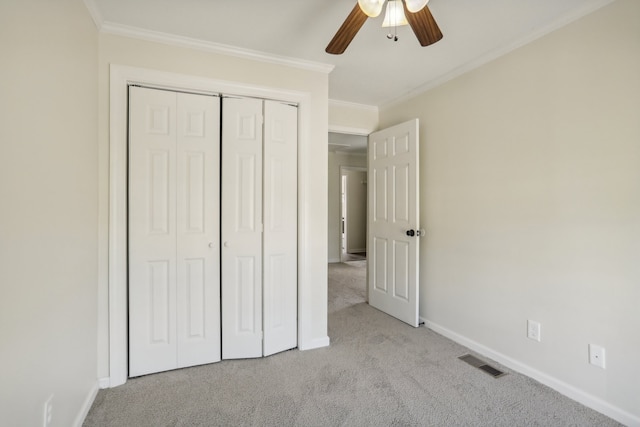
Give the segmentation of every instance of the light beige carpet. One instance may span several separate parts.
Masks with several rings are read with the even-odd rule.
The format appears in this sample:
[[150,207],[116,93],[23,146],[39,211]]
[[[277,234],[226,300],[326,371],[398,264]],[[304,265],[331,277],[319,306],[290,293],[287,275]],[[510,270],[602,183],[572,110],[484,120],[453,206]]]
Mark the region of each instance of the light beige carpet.
[[425,328],[412,328],[372,308],[365,303],[365,270],[360,263],[329,265],[329,323],[330,347],[307,351],[293,350],[262,359],[229,361],[131,379],[124,386],[100,391],[84,425],[91,426],[507,426],[615,426],[614,421],[567,398],[531,379],[493,364],[509,373],[498,380],[456,358],[469,350]]

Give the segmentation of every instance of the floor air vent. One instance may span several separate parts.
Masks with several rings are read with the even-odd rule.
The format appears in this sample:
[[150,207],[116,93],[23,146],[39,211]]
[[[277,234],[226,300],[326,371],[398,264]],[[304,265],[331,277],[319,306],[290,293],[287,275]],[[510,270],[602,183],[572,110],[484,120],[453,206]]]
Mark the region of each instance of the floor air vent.
[[479,369],[495,378],[500,377],[507,374],[489,365],[485,362],[478,358],[469,354],[459,357],[459,359]]

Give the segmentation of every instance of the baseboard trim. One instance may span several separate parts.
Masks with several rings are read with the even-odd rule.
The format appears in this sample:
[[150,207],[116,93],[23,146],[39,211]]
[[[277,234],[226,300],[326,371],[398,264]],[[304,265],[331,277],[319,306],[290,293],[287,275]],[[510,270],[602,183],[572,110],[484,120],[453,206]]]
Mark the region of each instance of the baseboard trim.
[[328,263],[339,263],[342,261],[338,258],[330,258],[328,261]]
[[366,252],[366,248],[357,248],[353,249],[354,248],[347,250],[347,253],[350,254],[354,254],[364,253]]
[[640,427],[640,417],[636,416],[601,399],[532,367],[509,357],[486,346],[468,338],[427,319],[420,317],[421,322],[428,328],[458,343],[475,351],[483,356],[487,357],[511,369],[536,380],[545,385],[574,400],[611,418],[629,427]]
[[111,387],[110,377],[105,377],[103,378],[99,378],[98,381],[98,385],[99,389],[106,389]]
[[73,425],[76,427],[81,427],[85,420],[97,395],[99,388],[97,380],[89,392],[82,405],[78,414],[77,415]]
[[318,348],[326,347],[330,345],[330,339],[327,335],[326,337],[319,338],[311,340],[305,343],[303,343],[299,345],[299,349],[303,351],[308,350],[310,350]]

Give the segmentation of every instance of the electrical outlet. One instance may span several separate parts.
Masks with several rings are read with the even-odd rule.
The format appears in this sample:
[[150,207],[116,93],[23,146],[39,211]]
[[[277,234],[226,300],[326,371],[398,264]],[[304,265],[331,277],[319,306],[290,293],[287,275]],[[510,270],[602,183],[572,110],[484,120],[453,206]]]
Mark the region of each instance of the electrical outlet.
[[589,360],[590,364],[597,366],[603,369],[607,368],[606,367],[605,362],[605,348],[601,346],[593,344],[589,344]]
[[541,340],[541,325],[538,321],[528,320],[527,323],[527,337],[530,339],[540,342]]
[[43,426],[45,427],[49,427],[51,424],[53,412],[53,395],[51,395],[46,401],[44,405],[44,409]]

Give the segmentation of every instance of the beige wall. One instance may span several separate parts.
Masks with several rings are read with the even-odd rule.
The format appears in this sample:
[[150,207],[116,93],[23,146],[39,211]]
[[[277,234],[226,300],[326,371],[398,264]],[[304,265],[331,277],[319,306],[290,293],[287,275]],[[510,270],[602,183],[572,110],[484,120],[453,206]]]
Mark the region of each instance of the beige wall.
[[329,262],[340,262],[340,184],[340,168],[345,166],[358,167],[367,167],[367,158],[363,155],[355,155],[337,152],[329,152],[328,155],[328,258]]
[[0,74],[0,424],[8,426],[43,426],[44,401],[53,394],[53,411],[52,426],[70,426],[79,421],[97,388],[96,371],[97,241],[97,30],[81,0],[36,1],[38,0],[0,1],[0,50],[2,57]]
[[206,52],[106,34],[101,34],[100,39],[99,75],[100,79],[100,198],[100,268],[99,361],[99,377],[109,376],[108,341],[108,286],[106,273],[108,266],[107,249],[108,245],[109,161],[109,64],[146,68],[185,75],[238,83],[265,88],[308,93],[310,97],[310,121],[303,126],[308,127],[311,139],[306,147],[300,147],[306,153],[306,161],[298,166],[311,178],[301,189],[306,196],[307,225],[306,234],[308,245],[306,249],[307,261],[312,267],[299,273],[308,277],[310,283],[304,294],[310,302],[300,314],[307,327],[307,336],[320,341],[327,338],[327,276],[326,257],[327,168],[328,74],[214,54]]
[[[590,399],[618,414],[632,414],[626,421],[640,424],[640,261],[640,24],[640,1],[620,0],[512,53],[411,100],[381,111],[381,128],[419,116],[421,137],[421,221],[428,233],[421,245],[420,312],[429,323],[541,374]],[[590,342],[606,347],[606,371],[588,364],[587,347]],[[526,339],[526,319],[534,319],[542,323],[542,343]]]

